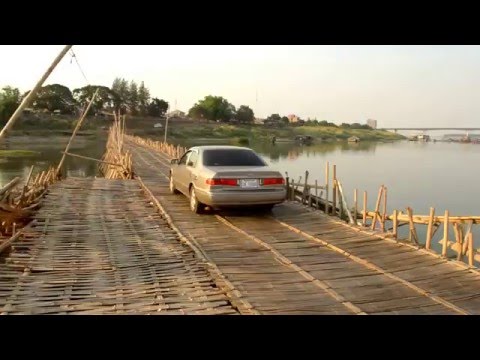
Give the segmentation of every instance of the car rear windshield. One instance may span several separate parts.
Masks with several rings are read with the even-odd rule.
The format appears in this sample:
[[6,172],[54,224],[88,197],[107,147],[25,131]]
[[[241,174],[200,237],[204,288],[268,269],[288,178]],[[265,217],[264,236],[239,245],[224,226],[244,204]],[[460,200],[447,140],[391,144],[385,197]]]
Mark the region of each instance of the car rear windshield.
[[266,166],[266,163],[254,152],[250,150],[244,149],[214,149],[210,150],[205,150],[203,153],[203,165],[206,166]]

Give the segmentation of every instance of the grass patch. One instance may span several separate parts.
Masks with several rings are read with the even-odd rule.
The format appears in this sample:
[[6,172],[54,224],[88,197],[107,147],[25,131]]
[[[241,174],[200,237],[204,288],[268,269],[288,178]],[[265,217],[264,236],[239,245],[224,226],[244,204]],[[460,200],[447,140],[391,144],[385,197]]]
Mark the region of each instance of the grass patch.
[[0,150],[0,157],[28,157],[35,156],[39,154],[39,152],[27,150]]

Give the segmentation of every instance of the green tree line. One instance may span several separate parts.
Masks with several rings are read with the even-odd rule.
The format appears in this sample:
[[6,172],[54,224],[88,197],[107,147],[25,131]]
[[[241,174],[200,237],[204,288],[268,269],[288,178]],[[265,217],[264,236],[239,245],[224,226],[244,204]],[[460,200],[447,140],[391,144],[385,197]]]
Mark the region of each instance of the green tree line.
[[[115,78],[111,87],[96,85],[90,85],[75,89],[72,91],[66,86],[59,84],[53,84],[44,86],[38,91],[33,100],[30,107],[35,110],[52,112],[59,111],[63,114],[77,114],[82,112],[97,89],[99,90],[98,94],[92,105],[92,110],[97,113],[103,111],[119,111],[123,114],[128,113],[132,115],[148,116],[159,117],[165,114],[169,106],[167,101],[155,97],[151,98],[149,90],[142,81],[139,85],[133,80],[129,82],[125,79],[121,78]],[[0,121],[5,122],[12,115],[23,99],[28,95],[29,91],[21,95],[19,89],[11,86],[5,86],[0,92]]]

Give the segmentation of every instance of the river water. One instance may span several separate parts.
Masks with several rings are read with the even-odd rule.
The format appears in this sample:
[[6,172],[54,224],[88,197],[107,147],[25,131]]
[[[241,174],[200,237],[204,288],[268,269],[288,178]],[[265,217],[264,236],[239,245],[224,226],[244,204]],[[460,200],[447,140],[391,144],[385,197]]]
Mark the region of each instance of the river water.
[[[480,215],[480,199],[478,191],[480,144],[470,144],[435,142],[417,142],[400,141],[391,143],[371,142],[350,143],[342,142],[321,143],[308,146],[300,146],[293,143],[261,144],[251,144],[252,148],[261,154],[267,162],[282,172],[298,180],[299,176],[305,177],[305,170],[309,170],[309,184],[318,179],[319,184],[324,184],[326,162],[337,165],[337,177],[341,182],[349,204],[353,205],[353,190],[358,188],[358,203],[361,210],[364,190],[368,192],[368,209],[373,211],[380,185],[384,184],[388,189],[387,212],[391,213],[393,209],[405,211],[407,205],[412,208],[414,214],[428,215],[430,207],[434,207],[437,215],[442,215],[447,208],[452,216],[465,215]],[[39,152],[33,156],[16,158],[0,157],[0,185],[4,185],[15,176],[26,176],[31,165],[35,164],[38,170],[46,169],[48,165],[58,163],[63,149],[68,141],[68,137],[54,137],[46,138],[24,137],[11,140],[4,149],[25,149]],[[105,149],[105,140],[78,136],[70,152],[101,159]],[[97,164],[91,161],[69,157],[66,162],[67,176],[97,176]],[[480,245],[480,235],[477,230],[474,232],[476,245]],[[420,226],[418,230],[420,236],[424,237],[424,227]],[[443,231],[439,230],[437,236]]]

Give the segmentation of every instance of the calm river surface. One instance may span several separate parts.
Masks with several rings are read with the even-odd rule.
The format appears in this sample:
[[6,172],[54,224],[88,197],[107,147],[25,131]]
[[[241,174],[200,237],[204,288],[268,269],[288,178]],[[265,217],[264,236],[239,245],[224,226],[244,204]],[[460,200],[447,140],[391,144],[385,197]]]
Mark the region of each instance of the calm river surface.
[[[269,144],[252,144],[251,146],[264,157],[266,161],[282,172],[298,180],[299,176],[305,177],[305,170],[309,170],[309,184],[317,180],[324,185],[326,161],[337,165],[337,177],[341,182],[350,205],[353,201],[353,190],[357,187],[359,194],[359,207],[361,209],[364,189],[368,194],[368,209],[373,210],[380,185],[384,184],[388,189],[388,214],[394,209],[405,211],[406,206],[410,206],[415,214],[428,214],[430,206],[435,207],[436,215],[443,215],[444,210],[448,209],[451,215],[480,215],[480,195],[478,197],[480,144],[468,144],[435,142],[423,143],[403,141],[390,143],[366,142],[351,144],[345,142],[321,143],[308,146],[300,146],[290,143],[279,143],[273,146]],[[45,169],[50,164],[58,164],[63,149],[68,141],[68,137],[52,137],[46,138],[24,137],[11,140],[1,148],[13,150],[31,150],[39,152],[31,157],[10,158],[0,156],[0,185],[4,185],[15,176],[26,176],[31,165],[35,164],[37,169]],[[86,137],[77,137],[71,152],[101,159],[105,148],[105,141]],[[97,164],[91,161],[67,157],[68,176],[97,176]],[[480,246],[480,234],[475,231],[475,243]],[[420,227],[419,234],[421,237],[424,232]]]

